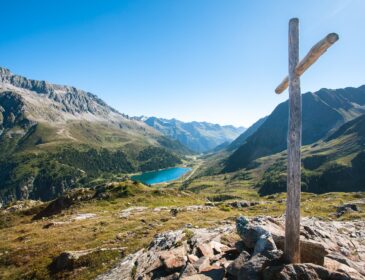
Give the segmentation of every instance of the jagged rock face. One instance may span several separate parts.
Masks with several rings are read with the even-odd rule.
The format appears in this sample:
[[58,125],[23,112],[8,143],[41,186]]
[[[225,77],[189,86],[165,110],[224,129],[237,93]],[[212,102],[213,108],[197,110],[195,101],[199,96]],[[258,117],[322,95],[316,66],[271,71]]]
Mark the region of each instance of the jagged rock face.
[[18,125],[24,128],[30,127],[33,123],[25,118],[24,111],[25,113],[25,107],[21,97],[14,93],[9,91],[5,91],[0,94],[0,124],[4,129],[8,128],[12,128],[13,126]]
[[34,106],[43,107],[48,114],[32,114],[32,105],[30,108],[26,108],[33,117],[40,118],[43,116],[46,119],[50,117],[55,110],[69,113],[51,119],[59,121],[72,118],[68,114],[75,116],[78,116],[83,114],[92,115],[96,118],[103,119],[110,117],[116,122],[119,116],[120,119],[128,119],[128,116],[121,114],[93,94],[82,90],[76,89],[75,87],[58,85],[51,84],[45,81],[39,81],[28,79],[24,77],[12,74],[8,69],[0,68],[0,89],[10,91],[14,93],[18,93],[21,97]]
[[[283,245],[284,229],[284,219],[274,219],[270,217],[257,217],[252,219],[239,218],[237,228],[242,240],[238,237],[233,224],[223,225],[211,229],[198,228],[184,229],[158,234],[147,249],[143,249],[126,257],[108,272],[97,277],[98,280],[135,279],[151,280],[156,279],[212,279],[216,280],[231,279],[245,280],[260,279],[270,280],[281,279],[336,280],[364,279],[365,275],[363,264],[365,249],[363,242],[365,225],[365,221],[343,222],[326,222],[313,218],[304,218],[302,222],[301,238],[302,254],[303,264],[285,264],[282,257],[283,253],[276,246],[280,249]],[[272,246],[262,247],[260,243],[271,238]],[[257,247],[263,248],[258,253]]]

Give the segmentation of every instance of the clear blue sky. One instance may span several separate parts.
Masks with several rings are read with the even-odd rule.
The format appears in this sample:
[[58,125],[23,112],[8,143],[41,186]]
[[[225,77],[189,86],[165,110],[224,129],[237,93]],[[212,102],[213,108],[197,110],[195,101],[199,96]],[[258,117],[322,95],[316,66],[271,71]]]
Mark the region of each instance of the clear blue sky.
[[327,52],[302,78],[302,92],[318,90],[323,87],[334,88],[365,85],[365,0],[304,0],[300,1],[260,0],[114,0],[64,0],[60,1],[40,0],[1,0],[0,64],[18,74],[55,83],[73,85],[96,94],[121,112],[131,115],[150,115],[187,121],[194,120],[248,126],[261,117],[271,112],[276,105],[287,98],[287,92],[279,97],[273,91],[287,72],[287,36],[288,20],[292,17],[300,17],[301,56],[305,55],[310,47],[329,32],[338,32],[341,40]]

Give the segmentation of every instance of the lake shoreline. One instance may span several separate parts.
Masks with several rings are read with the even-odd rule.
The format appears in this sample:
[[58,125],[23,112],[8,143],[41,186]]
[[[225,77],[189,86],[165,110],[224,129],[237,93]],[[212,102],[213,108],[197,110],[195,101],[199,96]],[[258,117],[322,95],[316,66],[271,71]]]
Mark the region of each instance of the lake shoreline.
[[189,167],[182,167],[176,166],[178,167],[173,167],[156,170],[152,171],[142,172],[140,174],[131,176],[131,179],[148,185],[156,185],[161,184],[170,183],[179,179],[185,175],[189,172],[191,172],[193,169]]

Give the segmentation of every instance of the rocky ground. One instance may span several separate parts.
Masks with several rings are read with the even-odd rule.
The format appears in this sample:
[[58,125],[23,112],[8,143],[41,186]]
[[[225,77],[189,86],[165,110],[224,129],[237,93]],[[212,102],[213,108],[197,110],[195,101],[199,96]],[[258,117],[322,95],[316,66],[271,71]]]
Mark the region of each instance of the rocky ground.
[[302,222],[301,237],[301,264],[284,264],[282,254],[284,235],[283,219],[267,217],[256,217],[249,220],[240,216],[237,220],[236,225],[229,223],[221,225],[215,228],[193,228],[189,225],[183,229],[157,234],[147,249],[140,250],[123,258],[116,266],[107,272],[97,277],[98,280],[135,279],[158,279],[162,280],[184,279],[189,280],[214,279],[326,279],[330,280],[365,279],[365,221],[350,221],[346,222],[334,221],[324,221],[314,218],[304,218]]
[[[39,201],[20,201],[0,210],[0,279],[70,279],[74,280],[105,279],[179,279],[254,279],[266,277],[266,279],[319,279],[363,279],[364,248],[365,198],[362,193],[334,193],[319,195],[302,193],[303,220],[302,237],[303,261],[306,265],[284,266],[281,260],[284,236],[282,215],[285,211],[285,195],[281,194],[256,199],[250,194],[241,199],[230,196],[219,196],[220,200],[209,200],[204,196],[186,191],[181,191],[169,188],[158,189],[137,185],[130,181],[107,186],[101,191],[90,189],[76,189],[46,204]],[[249,221],[239,219],[240,236],[237,232],[235,222],[238,216],[248,217]],[[287,274],[277,276],[278,272]]]

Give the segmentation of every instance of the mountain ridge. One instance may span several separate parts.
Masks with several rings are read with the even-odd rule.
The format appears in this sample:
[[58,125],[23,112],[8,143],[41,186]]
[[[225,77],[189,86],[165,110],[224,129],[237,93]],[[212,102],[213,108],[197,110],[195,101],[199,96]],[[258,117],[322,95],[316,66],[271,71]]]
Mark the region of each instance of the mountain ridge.
[[[348,121],[355,118],[365,112],[365,85],[356,88],[350,87],[336,90],[322,89],[314,93],[309,92],[302,95],[303,113],[303,140],[302,138],[303,145],[308,145],[326,137],[343,124]],[[227,159],[225,163],[224,172],[229,172],[248,167],[255,159],[280,152],[286,149],[286,142],[288,126],[288,100],[279,104],[260,127],[250,136],[246,139],[244,143],[233,152]]]
[[[170,167],[180,164],[185,154],[190,153],[186,148],[176,141],[171,140],[156,130],[142,122],[132,119],[112,108],[94,94],[68,86],[54,85],[47,82],[28,79],[24,77],[12,74],[8,69],[0,67],[0,200],[7,201],[25,198],[42,199],[52,199],[63,193],[65,189],[82,185],[101,176],[111,176],[133,172]],[[141,154],[149,156],[141,159]]]
[[180,142],[181,143],[191,150],[199,153],[211,151],[218,146],[226,142],[231,142],[246,129],[243,127],[236,127],[232,125],[222,125],[205,122],[192,121],[190,122],[185,122],[175,119],[169,119],[154,117],[139,116],[133,118],[144,121],[148,125],[156,129],[165,135]]

